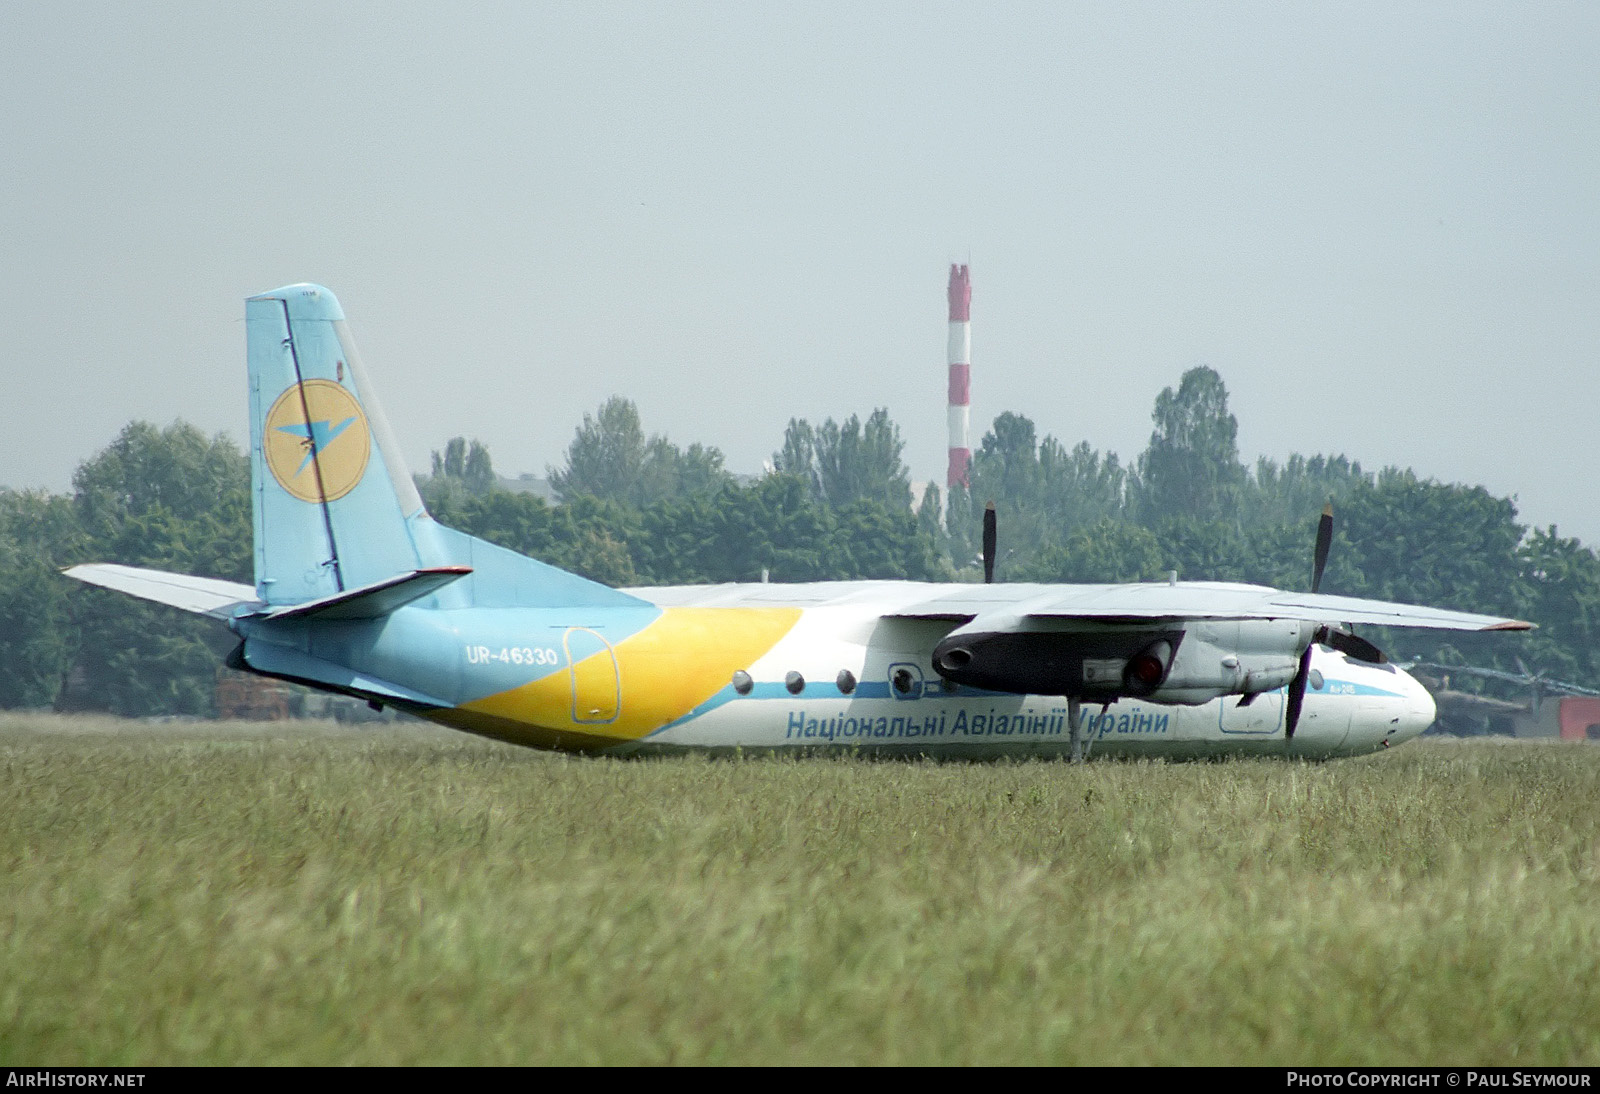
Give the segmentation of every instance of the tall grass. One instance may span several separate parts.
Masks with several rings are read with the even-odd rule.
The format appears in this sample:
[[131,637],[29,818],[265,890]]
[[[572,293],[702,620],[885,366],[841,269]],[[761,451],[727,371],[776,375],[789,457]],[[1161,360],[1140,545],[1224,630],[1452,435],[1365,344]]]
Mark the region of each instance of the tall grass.
[[854,758],[598,761],[532,752],[421,727],[172,725],[0,716],[0,1064],[322,1063],[1597,1063],[1600,1047],[1600,747],[1546,743],[1422,741],[1381,756],[1315,766],[1265,761],[1194,765],[876,762]]

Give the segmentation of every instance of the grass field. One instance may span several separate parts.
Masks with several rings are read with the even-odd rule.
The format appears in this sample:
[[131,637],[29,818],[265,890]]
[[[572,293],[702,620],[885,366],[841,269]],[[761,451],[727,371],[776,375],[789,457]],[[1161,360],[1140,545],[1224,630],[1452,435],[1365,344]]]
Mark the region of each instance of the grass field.
[[1580,744],[1423,740],[1382,756],[1313,766],[1261,761],[1196,765],[878,762],[851,758],[601,761],[536,753],[417,726],[167,725],[0,715],[0,1064],[625,1063],[1600,1064],[1600,748]]

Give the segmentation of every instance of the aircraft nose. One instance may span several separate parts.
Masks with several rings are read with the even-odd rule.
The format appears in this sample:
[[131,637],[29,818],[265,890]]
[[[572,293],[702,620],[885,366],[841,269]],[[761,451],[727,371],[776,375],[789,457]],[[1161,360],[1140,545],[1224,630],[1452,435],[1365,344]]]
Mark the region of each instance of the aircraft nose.
[[1417,737],[1432,724],[1436,716],[1436,706],[1430,694],[1415,678],[1403,673],[1406,682],[1405,703],[1400,717],[1388,739],[1392,743],[1397,743]]

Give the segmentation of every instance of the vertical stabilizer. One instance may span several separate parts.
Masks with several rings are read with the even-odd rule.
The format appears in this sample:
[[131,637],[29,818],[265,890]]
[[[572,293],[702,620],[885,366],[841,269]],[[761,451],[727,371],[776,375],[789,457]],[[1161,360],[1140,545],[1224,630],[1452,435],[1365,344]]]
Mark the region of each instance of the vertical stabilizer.
[[360,365],[338,301],[328,289],[302,283],[249,298],[246,305],[256,580],[258,595],[271,605],[293,604],[338,593],[443,561],[418,548],[408,519],[422,514],[422,504]]
[[432,607],[646,606],[637,598],[438,524],[427,514],[358,355],[338,301],[326,287],[301,283],[246,299],[256,583],[258,596],[270,606],[303,605],[425,570],[471,571],[417,601]]

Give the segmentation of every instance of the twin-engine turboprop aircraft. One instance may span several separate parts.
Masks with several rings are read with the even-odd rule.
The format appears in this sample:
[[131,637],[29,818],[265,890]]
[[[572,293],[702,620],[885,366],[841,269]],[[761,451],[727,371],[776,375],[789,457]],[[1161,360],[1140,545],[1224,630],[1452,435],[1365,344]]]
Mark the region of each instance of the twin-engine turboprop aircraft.
[[[255,586],[106,564],[73,566],[74,578],[219,619],[243,639],[228,660],[233,667],[398,708],[459,729],[538,747],[599,752],[683,749],[841,749],[965,755],[1014,754],[1200,757],[1225,754],[1330,757],[1368,752],[1415,737],[1434,719],[1434,704],[1420,685],[1347,629],[1350,623],[1467,630],[1525,630],[1530,624],[1486,616],[1237,584],[1186,582],[1123,585],[939,584],[885,581],[612,589],[437,524],[424,509],[332,292],[302,283],[247,300]],[[1319,579],[1332,524],[1325,513],[1315,561]]]

